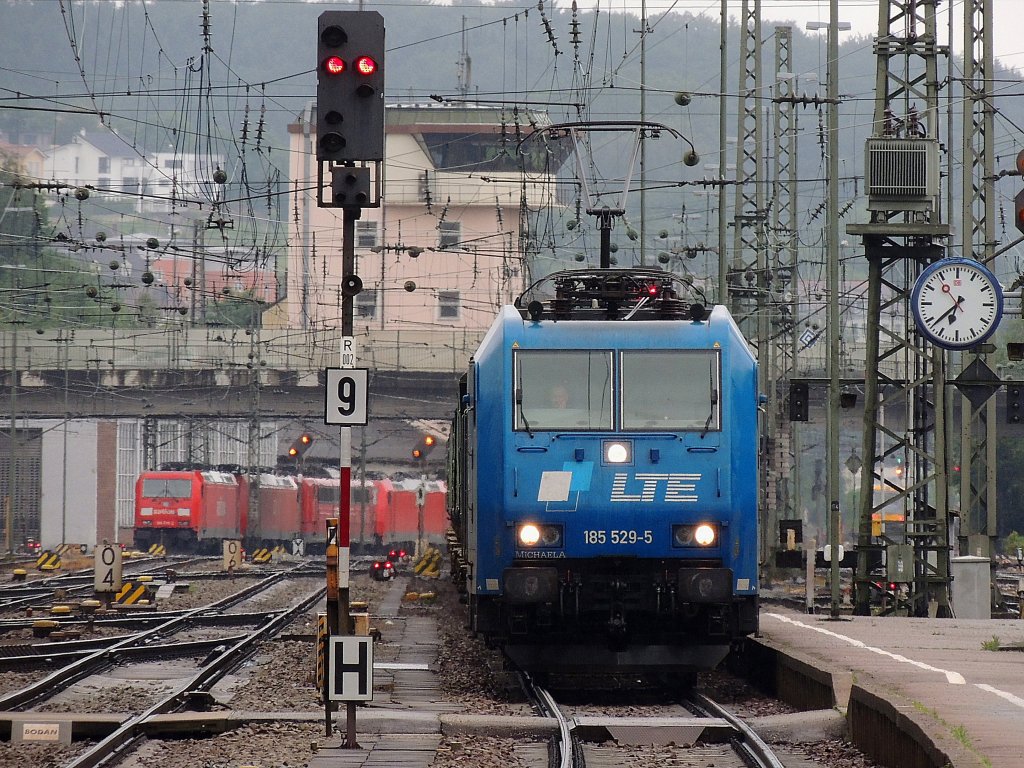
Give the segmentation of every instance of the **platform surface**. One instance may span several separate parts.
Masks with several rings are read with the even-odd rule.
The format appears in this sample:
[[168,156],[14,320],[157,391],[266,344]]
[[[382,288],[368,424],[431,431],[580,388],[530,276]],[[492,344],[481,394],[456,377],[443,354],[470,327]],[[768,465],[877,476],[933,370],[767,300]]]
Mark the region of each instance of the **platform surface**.
[[766,607],[760,613],[760,641],[832,675],[837,707],[845,711],[853,683],[863,684],[913,718],[950,756],[959,755],[953,768],[988,765],[992,768],[1021,768],[1024,763],[1024,653],[1012,647],[1024,648],[1024,620],[974,620],[891,617],[843,617],[839,619]]

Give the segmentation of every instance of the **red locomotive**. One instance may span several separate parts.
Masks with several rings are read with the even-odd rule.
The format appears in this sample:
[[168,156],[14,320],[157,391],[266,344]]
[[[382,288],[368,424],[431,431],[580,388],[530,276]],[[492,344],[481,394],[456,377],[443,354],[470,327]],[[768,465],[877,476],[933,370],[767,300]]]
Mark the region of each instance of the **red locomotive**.
[[215,543],[224,538],[240,538],[245,535],[248,516],[248,481],[244,475],[212,470],[168,470],[144,472],[137,480],[135,498],[135,546],[147,547],[155,543],[163,543],[182,551],[212,550]]
[[[446,505],[446,485],[443,481],[408,479],[394,481],[379,481],[387,484],[388,499],[386,504],[379,506],[374,528],[374,542],[386,545],[403,545],[411,551],[418,538],[421,524],[424,538],[435,545],[443,543],[445,534],[450,526]],[[422,507],[422,522],[420,513]]]
[[[252,517],[253,528],[249,531],[250,483],[246,473],[205,469],[164,469],[143,472],[136,482],[135,505],[135,546],[143,550],[156,543],[164,544],[170,552],[220,552],[222,539],[243,539],[249,548],[282,544],[290,549],[295,539],[302,539],[308,554],[323,553],[327,518],[340,516],[340,480],[336,477],[260,474],[258,484],[258,514]],[[412,549],[418,537],[422,506],[422,529],[425,540],[441,544],[449,525],[445,504],[445,483],[436,481],[374,479],[363,482],[351,480],[350,537],[354,549],[384,549],[395,545]]]

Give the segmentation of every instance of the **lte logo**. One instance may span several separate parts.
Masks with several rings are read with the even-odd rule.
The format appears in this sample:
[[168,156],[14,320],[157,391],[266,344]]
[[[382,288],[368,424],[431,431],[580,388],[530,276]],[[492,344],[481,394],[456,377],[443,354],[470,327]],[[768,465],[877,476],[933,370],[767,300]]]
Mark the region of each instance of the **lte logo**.
[[614,477],[610,501],[633,503],[639,502],[648,503],[656,501],[660,492],[662,501],[668,503],[688,503],[697,502],[696,484],[701,478],[700,473],[637,473],[632,477],[627,473],[616,473]]

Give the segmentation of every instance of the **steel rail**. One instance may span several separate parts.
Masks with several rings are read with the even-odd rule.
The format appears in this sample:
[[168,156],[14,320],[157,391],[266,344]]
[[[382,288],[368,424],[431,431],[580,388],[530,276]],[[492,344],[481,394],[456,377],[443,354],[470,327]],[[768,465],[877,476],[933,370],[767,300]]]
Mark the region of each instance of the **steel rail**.
[[[245,635],[237,634],[220,638],[156,645],[134,646],[122,649],[115,655],[115,660],[120,659],[144,660],[148,658],[159,659],[195,655],[208,652],[219,646],[236,642]],[[50,654],[31,652],[20,655],[10,655],[0,658],[0,669],[24,668],[28,666],[63,664],[69,664],[95,651],[95,648],[83,647],[76,649],[63,649]],[[125,638],[101,638],[94,642],[97,646],[100,640],[110,640],[108,646]]]
[[[94,570],[90,568],[70,572],[37,580],[0,585],[0,602],[0,611],[6,612],[19,609],[31,604],[56,589],[65,589],[70,594],[92,591],[94,586]],[[152,561],[139,561],[128,562],[125,569],[131,572],[125,575],[145,575],[153,570],[150,566]],[[160,566],[162,570],[190,565],[201,560],[187,559],[179,562],[174,561]]]
[[519,672],[520,682],[528,698],[544,716],[555,718],[558,724],[559,732],[559,742],[555,747],[558,753],[559,759],[558,764],[559,768],[572,768],[574,763],[575,743],[568,721],[549,692],[535,684],[530,675],[524,672]]
[[105,649],[96,651],[54,672],[41,680],[0,698],[0,711],[10,711],[25,707],[48,696],[52,690],[70,685],[115,663],[118,652],[128,648],[153,642],[198,620],[213,611],[218,611],[242,601],[290,576],[291,572],[282,571],[209,605],[190,610],[157,626],[130,637]]
[[[162,624],[176,618],[194,614],[196,609],[174,611],[137,613],[128,612],[114,616],[106,616],[102,618],[89,618],[78,616],[73,618],[57,617],[62,627],[75,627],[91,624],[96,627],[131,627],[141,625]],[[253,623],[263,620],[265,613],[255,613],[206,614],[192,617],[192,623],[206,626],[225,625],[240,625]],[[55,617],[48,615],[12,620],[0,620],[0,634],[11,631],[31,629],[36,622],[42,619]],[[2,657],[2,646],[0,646],[0,657]]]
[[734,749],[755,768],[786,768],[766,743],[744,722],[735,716],[721,705],[702,694],[693,693],[686,706],[692,706],[703,714],[720,718],[727,721],[740,735],[731,740]]
[[112,765],[128,754],[137,742],[147,735],[147,721],[158,715],[183,710],[194,693],[206,692],[218,681],[242,664],[256,649],[257,644],[266,638],[276,634],[297,616],[322,599],[326,591],[324,587],[315,590],[294,606],[271,618],[265,625],[224,651],[209,662],[184,686],[155,704],[142,713],[125,721],[113,732],[86,752],[66,764],[64,768],[96,768],[103,765]]
[[[110,627],[140,625],[162,624],[173,619],[179,618],[188,613],[194,612],[194,609],[161,612],[129,613],[90,619],[83,617],[56,617],[60,622],[62,626],[77,626],[92,623],[97,627]],[[29,629],[39,620],[55,618],[51,615],[42,615],[24,618],[0,620],[0,634],[8,632]]]

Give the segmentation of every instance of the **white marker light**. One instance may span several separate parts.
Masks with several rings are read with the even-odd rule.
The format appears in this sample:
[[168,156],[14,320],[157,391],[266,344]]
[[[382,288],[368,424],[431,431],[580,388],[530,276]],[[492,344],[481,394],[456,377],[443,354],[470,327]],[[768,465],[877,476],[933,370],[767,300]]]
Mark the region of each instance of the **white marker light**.
[[537,544],[540,539],[540,530],[536,525],[530,524],[525,524],[519,528],[519,539],[522,544],[526,546],[533,546]]
[[715,531],[714,527],[708,524],[701,524],[696,529],[694,538],[697,543],[702,546],[707,546],[715,542]]
[[603,446],[605,461],[610,464],[622,464],[631,462],[631,446],[629,443],[614,441],[605,442]]

